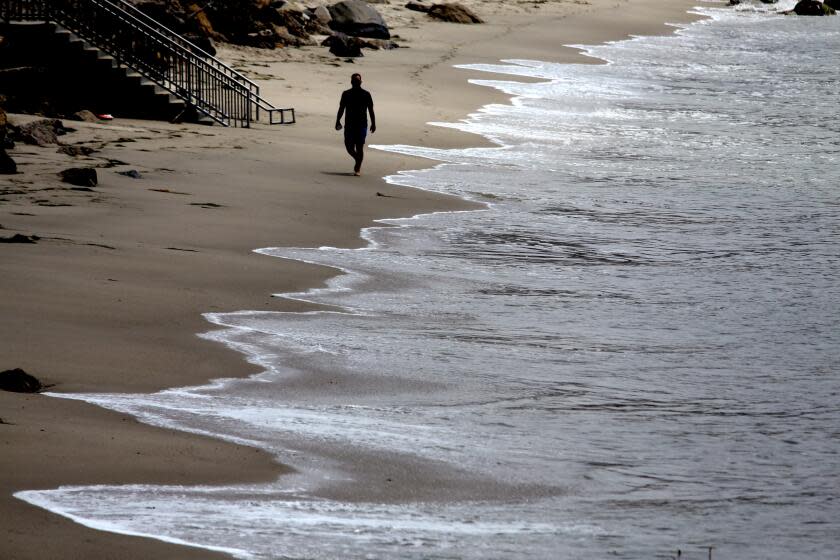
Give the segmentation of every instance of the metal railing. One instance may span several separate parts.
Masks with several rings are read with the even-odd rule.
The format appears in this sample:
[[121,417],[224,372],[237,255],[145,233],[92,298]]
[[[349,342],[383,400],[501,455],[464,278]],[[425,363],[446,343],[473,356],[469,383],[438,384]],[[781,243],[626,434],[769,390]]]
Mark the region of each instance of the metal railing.
[[192,106],[200,113],[225,126],[236,125],[246,127],[259,120],[261,111],[267,112],[269,124],[290,124],[295,122],[294,109],[276,108],[259,95],[259,88],[255,83],[123,0],[0,0],[0,17],[7,22],[16,21],[44,21],[58,24],[114,58],[118,64],[127,66]]

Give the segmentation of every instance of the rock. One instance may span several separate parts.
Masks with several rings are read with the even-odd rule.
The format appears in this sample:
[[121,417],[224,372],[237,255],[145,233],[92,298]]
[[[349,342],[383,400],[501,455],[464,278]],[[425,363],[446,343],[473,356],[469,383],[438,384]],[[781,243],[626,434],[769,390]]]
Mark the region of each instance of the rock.
[[322,46],[329,46],[329,52],[338,57],[360,57],[364,56],[362,52],[358,39],[349,36],[343,33],[335,33],[323,41]]
[[729,4],[730,6],[735,5],[739,5],[741,2],[741,0],[729,0]]
[[314,16],[322,25],[328,25],[332,18],[332,17],[327,7],[323,6],[319,6],[312,11]]
[[814,0],[802,0],[796,4],[793,10],[797,15],[804,16],[817,16],[832,15],[836,12],[834,9],[821,2]]
[[63,182],[78,186],[87,187],[92,187],[96,186],[98,182],[96,170],[93,168],[69,168],[59,173]]
[[464,24],[475,24],[484,23],[483,20],[468,8],[460,4],[454,3],[449,4],[435,4],[428,10],[428,14],[432,17],[441,21]]
[[40,391],[44,388],[40,381],[19,368],[0,372],[0,390],[22,393],[36,393]]
[[58,143],[58,137],[72,130],[65,127],[61,121],[57,119],[41,119],[43,120],[34,121],[18,127],[18,136],[24,143],[41,146]]
[[208,36],[197,33],[183,33],[182,37],[200,50],[195,54],[202,55],[205,53],[211,56],[215,56],[217,53],[213,40]]
[[835,10],[840,10],[840,0],[825,0],[823,3],[827,6]]
[[88,110],[82,110],[73,114],[70,118],[71,120],[78,121],[94,123],[99,120],[94,113]]
[[17,167],[15,162],[6,152],[4,148],[0,148],[0,174],[4,175],[17,174]]
[[332,19],[329,24],[332,29],[353,36],[357,36],[382,39],[390,39],[390,32],[381,15],[364,0],[344,0],[328,7]]
[[391,40],[376,39],[356,38],[358,43],[361,48],[366,48],[374,50],[388,50],[400,48],[398,44]]
[[284,46],[291,46],[296,47],[313,45],[316,43],[308,38],[308,33],[305,37],[297,36],[289,32],[288,28],[281,26],[275,26],[274,29],[278,43]]
[[188,15],[186,19],[188,24],[194,31],[196,35],[207,37],[218,40],[222,38],[215,30],[204,10],[196,3],[190,3],[187,7]]
[[259,31],[247,34],[244,42],[249,46],[258,48],[275,49],[279,41],[275,32],[274,29],[263,29]]
[[70,156],[86,156],[92,154],[95,150],[92,148],[85,146],[64,145],[58,148],[57,153],[63,153]]
[[411,1],[406,4],[405,7],[410,10],[419,12],[428,13],[430,9],[430,6],[425,5],[418,2]]
[[14,243],[31,244],[35,244],[40,238],[39,236],[35,235],[28,236],[21,234],[14,234],[13,236],[4,238],[0,238],[0,243]]
[[286,34],[304,39],[309,39],[309,34],[307,30],[307,26],[309,18],[304,12],[288,9],[286,10],[277,10],[273,12],[271,19],[275,28],[280,27],[284,28]]
[[118,171],[117,173],[121,175],[129,177],[135,179],[141,179],[142,177],[140,173],[136,170],[129,170],[125,171]]

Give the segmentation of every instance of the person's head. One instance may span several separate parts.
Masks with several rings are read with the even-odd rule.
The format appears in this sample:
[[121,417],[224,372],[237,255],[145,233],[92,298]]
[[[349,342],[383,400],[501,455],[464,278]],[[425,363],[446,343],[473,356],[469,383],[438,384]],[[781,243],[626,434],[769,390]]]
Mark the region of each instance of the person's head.
[[351,77],[351,83],[352,87],[357,88],[361,86],[362,82],[362,78],[360,74],[358,73],[354,73]]

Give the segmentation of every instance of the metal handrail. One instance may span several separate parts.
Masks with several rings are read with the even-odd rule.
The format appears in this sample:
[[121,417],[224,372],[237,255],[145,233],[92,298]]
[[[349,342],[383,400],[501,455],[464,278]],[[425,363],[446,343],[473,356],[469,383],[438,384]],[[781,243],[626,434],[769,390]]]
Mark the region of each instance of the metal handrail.
[[[0,0],[1,15],[5,21],[40,20],[57,23],[116,59],[118,64],[124,64],[194,107],[201,113],[226,127],[235,124],[245,127],[258,120],[260,109],[268,111],[270,124],[289,124],[295,122],[294,109],[278,109],[259,96],[259,88],[255,83],[135,8],[123,0]],[[280,120],[275,122],[274,115],[280,113]]]

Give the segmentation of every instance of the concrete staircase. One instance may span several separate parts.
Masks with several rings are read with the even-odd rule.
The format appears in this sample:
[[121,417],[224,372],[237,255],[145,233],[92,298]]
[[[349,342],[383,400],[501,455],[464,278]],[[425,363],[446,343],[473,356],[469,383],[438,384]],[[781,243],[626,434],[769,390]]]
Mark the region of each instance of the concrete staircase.
[[101,74],[103,82],[117,83],[117,91],[132,90],[136,92],[132,97],[138,107],[143,107],[142,112],[162,120],[174,121],[181,120],[195,121],[210,125],[215,122],[211,119],[196,115],[194,111],[190,113],[187,103],[127,66],[120,65],[114,57],[105,53],[68,30],[54,24],[48,24],[52,31],[55,47],[64,50],[72,56],[77,56],[81,64],[91,67],[97,74]]
[[[76,58],[72,63],[87,70],[87,77],[98,89],[89,84],[87,95],[103,104],[121,104],[127,113],[147,113],[150,118],[182,119],[232,126],[248,127],[265,115],[269,124],[293,124],[295,120],[294,108],[277,108],[261,97],[257,84],[142,12],[124,0],[0,0],[0,18],[8,28],[24,25],[32,29],[42,26],[53,37],[43,43],[32,43],[36,51],[42,51],[47,43],[51,44],[57,58]],[[54,60],[52,66],[65,83],[75,81],[68,68],[57,68]]]

